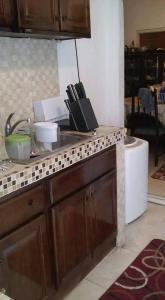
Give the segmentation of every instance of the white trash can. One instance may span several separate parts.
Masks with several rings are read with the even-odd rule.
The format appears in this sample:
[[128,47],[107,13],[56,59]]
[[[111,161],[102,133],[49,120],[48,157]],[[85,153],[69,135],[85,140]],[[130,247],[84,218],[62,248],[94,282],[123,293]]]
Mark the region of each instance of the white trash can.
[[149,146],[147,141],[138,138],[132,137],[127,136],[125,140],[125,151],[124,149],[125,155],[125,223],[127,224],[131,222],[136,219],[144,213],[147,207],[148,187],[148,158]]

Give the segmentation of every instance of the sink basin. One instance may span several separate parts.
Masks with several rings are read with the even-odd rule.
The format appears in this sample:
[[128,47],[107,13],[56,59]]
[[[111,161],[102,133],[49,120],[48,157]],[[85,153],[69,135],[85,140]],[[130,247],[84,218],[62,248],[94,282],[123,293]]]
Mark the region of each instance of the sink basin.
[[60,134],[60,138],[58,142],[57,140],[57,145],[62,146],[63,146],[76,143],[79,142],[80,142],[88,138],[87,136],[80,135],[76,134],[72,135],[74,134],[65,134],[67,133],[63,134],[64,133]]
[[72,146],[77,143],[80,142],[82,142],[88,138],[88,136],[77,134],[67,133],[63,133],[62,131],[58,137],[58,138],[57,142],[50,143],[46,143],[36,142],[36,145],[38,150],[36,153],[36,154],[31,155],[30,159],[26,160],[14,160],[15,163],[22,164],[28,164],[36,161],[49,155],[50,154],[58,152],[64,149],[68,146]]

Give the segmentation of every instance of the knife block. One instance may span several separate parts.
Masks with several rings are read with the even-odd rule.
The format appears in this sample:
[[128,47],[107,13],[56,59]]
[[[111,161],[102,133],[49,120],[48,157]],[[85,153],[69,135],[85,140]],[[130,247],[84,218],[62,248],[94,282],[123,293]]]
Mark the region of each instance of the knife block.
[[98,123],[93,110],[90,100],[87,98],[82,98],[78,100],[73,102],[70,102],[69,107],[70,105],[70,116],[71,120],[70,121],[71,127],[74,131],[75,129],[74,123],[76,123],[77,129],[78,131],[83,132],[87,132],[92,131],[98,127]]

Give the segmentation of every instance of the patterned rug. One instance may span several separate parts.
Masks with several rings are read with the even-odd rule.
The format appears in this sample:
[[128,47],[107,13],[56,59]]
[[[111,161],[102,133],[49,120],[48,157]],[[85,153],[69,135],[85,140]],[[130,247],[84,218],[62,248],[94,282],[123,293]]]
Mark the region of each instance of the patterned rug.
[[137,257],[132,263],[112,285],[99,300],[165,300],[165,241],[157,239],[153,239],[147,246]]
[[156,171],[151,177],[155,179],[164,180],[165,180],[165,164],[161,166],[161,168]]

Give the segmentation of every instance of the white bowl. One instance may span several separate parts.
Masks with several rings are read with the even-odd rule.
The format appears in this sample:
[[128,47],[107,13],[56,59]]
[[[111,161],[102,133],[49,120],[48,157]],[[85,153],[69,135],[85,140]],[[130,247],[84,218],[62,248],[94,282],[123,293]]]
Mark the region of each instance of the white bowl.
[[37,141],[42,142],[48,143],[51,142],[56,142],[57,140],[57,131],[58,125],[56,123],[46,122],[36,122],[38,123],[34,123],[35,131],[35,133]]

